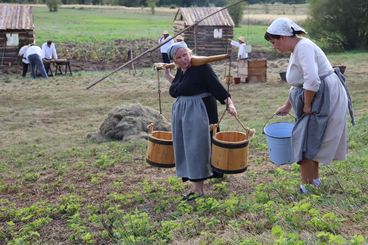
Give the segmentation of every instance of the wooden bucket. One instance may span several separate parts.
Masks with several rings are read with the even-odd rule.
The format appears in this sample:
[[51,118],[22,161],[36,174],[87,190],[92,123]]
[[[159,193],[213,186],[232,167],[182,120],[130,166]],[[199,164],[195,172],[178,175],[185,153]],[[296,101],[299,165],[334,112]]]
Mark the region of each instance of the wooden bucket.
[[211,164],[213,168],[217,171],[228,174],[233,174],[240,173],[244,172],[247,168],[248,164],[248,150],[249,138],[247,134],[241,132],[233,131],[229,131],[217,132],[217,128],[215,125],[214,130],[212,145],[212,151]]
[[241,78],[239,77],[235,77],[233,78],[234,80],[234,84],[240,84],[241,80]]
[[249,82],[266,82],[267,80],[267,60],[265,59],[250,59],[252,60],[248,60],[248,76]]
[[168,168],[175,167],[174,153],[173,148],[172,133],[168,131],[153,131],[153,124],[148,125],[148,134],[149,132],[146,160],[150,165],[163,168]]

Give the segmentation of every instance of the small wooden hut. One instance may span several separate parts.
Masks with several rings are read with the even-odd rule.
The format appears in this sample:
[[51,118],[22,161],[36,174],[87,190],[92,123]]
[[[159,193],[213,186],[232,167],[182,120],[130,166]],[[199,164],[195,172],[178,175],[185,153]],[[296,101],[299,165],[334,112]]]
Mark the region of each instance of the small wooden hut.
[[[234,23],[228,11],[225,9],[199,23],[195,26],[185,31],[182,35],[189,48],[192,49],[195,54],[200,55],[213,55],[226,53],[229,44],[228,39],[233,37],[233,33]],[[174,19],[174,33],[176,34],[205,17],[219,10],[221,8],[213,7],[193,7],[191,8],[179,8]]]
[[18,54],[19,48],[34,41],[34,27],[32,14],[32,10],[31,6],[23,5],[0,4],[0,66],[10,66],[18,61]]

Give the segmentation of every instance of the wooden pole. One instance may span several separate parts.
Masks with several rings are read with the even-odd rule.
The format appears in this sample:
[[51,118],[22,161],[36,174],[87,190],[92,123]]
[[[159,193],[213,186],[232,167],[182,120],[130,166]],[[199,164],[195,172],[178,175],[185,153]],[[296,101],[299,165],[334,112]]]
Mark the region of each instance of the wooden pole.
[[110,76],[136,60],[149,53],[159,48],[179,35],[183,33],[189,29],[197,25],[204,20],[218,13],[219,12],[236,5],[244,1],[245,0],[241,0],[232,4],[230,4],[206,16],[195,23],[185,28],[174,36],[168,39],[164,42],[145,51],[139,55],[132,59],[126,62],[122,65],[115,69],[111,72],[97,81],[88,86],[86,89],[89,89],[101,82]]

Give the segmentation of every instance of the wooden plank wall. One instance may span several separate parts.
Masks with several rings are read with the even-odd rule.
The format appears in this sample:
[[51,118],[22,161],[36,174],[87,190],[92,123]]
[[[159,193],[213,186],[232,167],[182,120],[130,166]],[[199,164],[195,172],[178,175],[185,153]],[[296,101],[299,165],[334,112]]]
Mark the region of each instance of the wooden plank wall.
[[[196,49],[196,53],[195,50],[195,39],[194,28],[186,31],[182,35],[189,48],[198,55],[206,55],[206,56],[226,53],[227,49],[231,48],[228,40],[229,39],[233,38],[233,31],[232,27],[224,26],[198,26],[197,28],[196,45],[197,43]],[[175,21],[174,26],[174,32],[175,34],[181,31],[186,27],[183,21]],[[214,38],[213,34],[215,29],[222,29],[222,38]]]
[[[16,64],[18,64],[20,59],[19,60],[18,54],[20,47],[21,47],[27,44],[33,43],[34,38],[32,30],[11,31],[7,30],[8,31],[1,31],[0,34],[0,66],[10,66]],[[19,46],[6,46],[6,33],[18,33],[19,35]]]

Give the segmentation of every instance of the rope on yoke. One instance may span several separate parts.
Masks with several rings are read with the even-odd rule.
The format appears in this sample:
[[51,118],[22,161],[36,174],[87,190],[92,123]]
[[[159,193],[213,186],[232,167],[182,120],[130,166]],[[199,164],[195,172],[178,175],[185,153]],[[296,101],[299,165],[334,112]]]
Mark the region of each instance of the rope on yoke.
[[[248,139],[252,138],[255,134],[256,131],[245,126],[244,125],[237,116],[234,116],[237,121],[245,131],[248,137]],[[228,77],[228,81],[225,77],[225,81],[227,81],[227,91],[229,95],[230,93],[230,87],[231,79],[230,81],[231,75],[231,63],[232,59],[231,56],[231,52],[229,56],[229,60]],[[225,115],[227,110],[228,110],[228,103],[226,103],[226,107],[220,118],[220,119],[217,124],[215,124],[216,129],[220,124]]]
[[[237,121],[240,125],[245,131],[248,137],[249,137],[248,139],[252,138],[255,134],[257,132],[253,129],[251,129],[245,126],[240,120],[238,116],[234,116]],[[219,127],[220,124],[222,120],[226,113],[227,109],[225,109],[221,116],[219,121],[215,127]]]
[[157,74],[158,90],[159,107],[159,111],[162,116],[162,111],[161,100],[161,96],[160,81],[160,74],[159,76],[160,71],[157,69],[156,68]]

